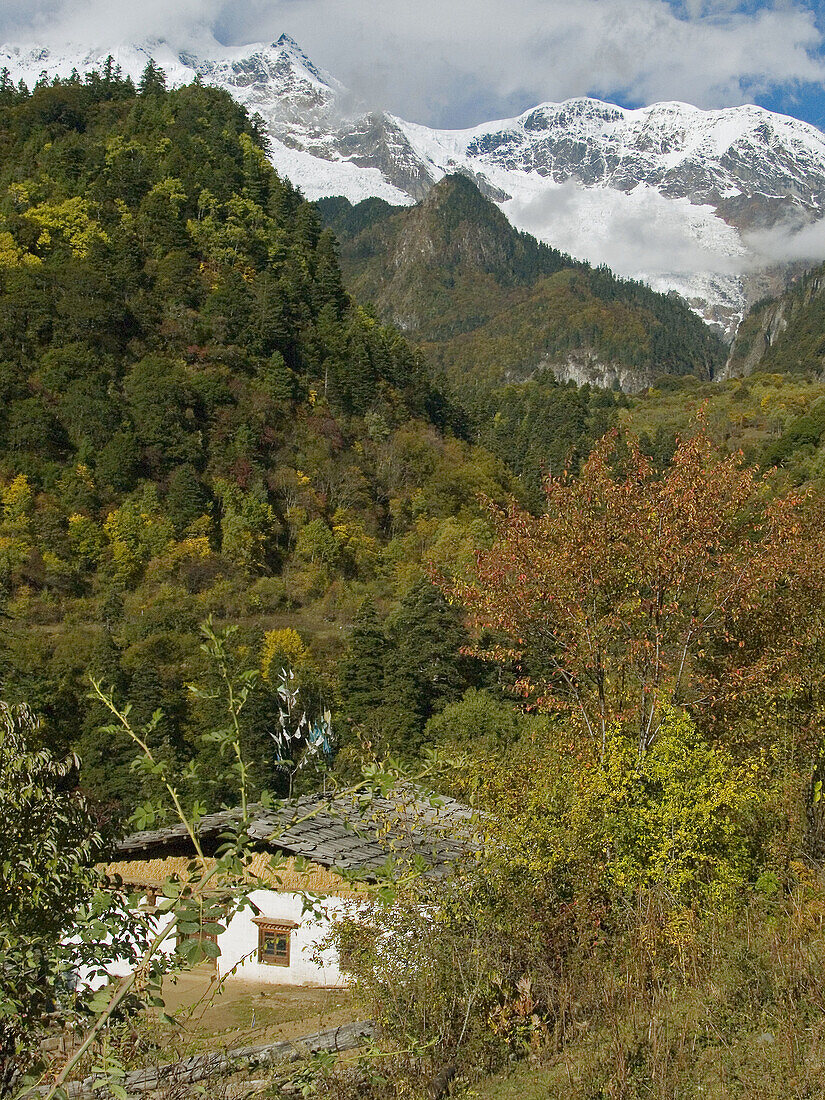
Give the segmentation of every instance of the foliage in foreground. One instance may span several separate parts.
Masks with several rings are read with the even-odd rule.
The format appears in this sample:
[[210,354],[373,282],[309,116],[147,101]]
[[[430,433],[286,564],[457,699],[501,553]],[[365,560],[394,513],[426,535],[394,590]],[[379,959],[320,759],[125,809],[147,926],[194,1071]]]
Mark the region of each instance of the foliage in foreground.
[[503,641],[483,651],[487,657],[521,666],[520,690],[542,707],[570,715],[573,730],[605,747],[612,722],[635,732],[640,757],[654,743],[669,705],[685,706],[704,721],[721,725],[775,684],[781,669],[784,690],[791,693],[819,671],[810,662],[816,646],[824,586],[819,512],[814,502],[794,493],[770,493],[767,480],[736,456],[716,450],[702,422],[681,442],[661,476],[633,439],[607,435],[594,449],[578,476],[547,479],[545,512],[535,517],[516,505],[496,513],[495,544],[478,552],[474,578],[444,583],[447,591],[464,603],[479,628],[494,632]]
[[[356,994],[384,1028],[384,1057],[377,1063],[327,1074],[324,1087],[334,1096],[352,1096],[367,1087],[371,1096],[430,1095],[453,1076],[476,1091],[479,1079],[515,1058],[562,1067],[542,1095],[588,1097],[694,1096],[698,1084],[715,1096],[780,1096],[782,1081],[799,1096],[817,1096],[825,1074],[825,1010],[818,977],[825,957],[825,883],[804,859],[806,786],[764,759],[735,763],[723,747],[705,742],[685,714],[670,712],[654,745],[639,760],[635,737],[614,733],[603,761],[592,746],[573,745],[560,722],[553,729],[538,719],[523,741],[503,754],[459,757],[449,768],[455,793],[471,798],[479,811],[475,826],[482,853],[450,883],[407,882],[391,900],[374,902],[367,918],[341,927],[336,936],[354,971]],[[781,1051],[779,1062],[760,1080],[771,1059],[763,1047],[775,1044]]]
[[[429,772],[477,811],[458,831],[473,842],[467,859],[452,878],[435,882],[414,867],[371,897],[357,921],[344,921],[334,934],[365,1010],[383,1026],[382,1048],[349,1066],[321,1066],[314,1085],[342,1095],[437,1095],[455,1078],[468,1082],[513,1057],[564,1058],[585,1035],[613,1037],[589,1049],[592,1096],[634,1096],[653,1082],[662,1096],[700,1071],[688,1061],[688,1043],[738,1026],[785,1040],[792,1022],[805,1021],[812,1055],[799,1077],[814,1096],[823,1007],[811,975],[820,966],[825,890],[811,866],[812,841],[822,832],[815,782],[821,770],[820,538],[798,496],[769,494],[763,480],[713,449],[700,427],[660,478],[638,449],[606,440],[575,480],[549,485],[550,510],[540,518],[515,510],[501,515],[498,541],[478,554],[474,584],[460,583],[481,623],[496,630],[491,647],[507,676],[517,660],[528,697],[545,711],[486,726],[475,718],[502,705],[484,690],[444,704],[429,720],[434,736],[454,757],[431,758]],[[205,627],[204,646],[221,675],[229,718],[212,735],[229,763],[228,790],[245,789],[240,713],[250,700],[251,673],[235,689],[224,637]],[[124,709],[115,716],[144,752],[143,770],[156,772],[182,821],[195,821],[202,808],[184,808],[174,766],[155,757]],[[198,897],[211,872],[195,860],[192,903],[170,882],[170,909],[183,932],[200,927]],[[721,1057],[709,1067],[735,1096],[752,1078],[744,1039],[740,1057]],[[730,974],[747,975],[747,1000],[713,992],[713,968],[721,959]],[[286,632],[269,638],[267,676],[281,653],[300,659],[300,640]],[[225,853],[229,872],[242,874],[245,848],[242,820]],[[374,698],[376,660],[353,688],[353,704]],[[387,649],[366,607],[361,642],[377,654]],[[667,1006],[692,1004],[706,1014],[680,1026]],[[637,1020],[641,1005],[660,1021],[644,1040]],[[135,981],[135,971],[116,986],[101,1021]],[[406,630],[422,653],[429,633]],[[484,748],[472,741],[475,728],[485,729]]]
[[[65,1096],[64,1084],[96,1055],[93,1071],[117,1097],[122,1095],[123,1058],[130,1045],[129,1021],[160,1009],[159,1020],[174,1028],[177,1022],[164,1011],[163,977],[219,955],[214,938],[247,902],[255,881],[245,871],[253,847],[248,835],[251,773],[244,752],[240,720],[258,674],[256,669],[237,670],[228,653],[234,630],[216,631],[208,620],[201,628],[202,648],[213,674],[210,682],[190,685],[193,694],[214,700],[219,721],[202,736],[211,751],[209,769],[214,800],[224,793],[237,816],[227,825],[216,852],[206,855],[198,837],[198,822],[205,810],[174,763],[153,750],[152,735],[164,716],[158,711],[144,723],[104,685],[92,679],[92,694],[112,721],[102,732],[110,738],[125,734],[134,751],[131,774],[153,778],[156,797],[137,808],[131,824],[140,827],[171,820],[184,826],[194,855],[185,873],[167,879],[155,907],[141,891],[129,892],[94,865],[109,852],[90,805],[77,793],[77,758],[57,762],[39,740],[38,725],[27,708],[0,706],[0,826],[4,842],[0,912],[0,1096],[14,1095],[20,1084],[43,1084],[45,1097]],[[326,715],[309,722],[291,720],[300,706],[299,691],[288,683],[277,748],[280,764],[296,770],[319,748],[314,734],[328,728]],[[64,1058],[39,1050],[42,1038],[75,1033],[78,1045]],[[280,858],[273,854],[270,869],[277,870]]]
[[[22,1074],[39,1066],[39,1043],[50,1029],[88,1026],[95,1007],[93,987],[109,960],[136,957],[145,945],[142,925],[131,918],[123,891],[106,887],[93,866],[104,850],[104,841],[92,818],[89,805],[76,789],[78,758],[55,759],[42,742],[37,721],[27,707],[0,704],[0,833],[3,842],[0,860],[0,1095],[10,1095],[20,1083]],[[87,997],[76,992],[81,976],[87,985]]]
[[571,1017],[562,1042],[529,1056],[500,1075],[474,1086],[471,1092],[485,1100],[692,1100],[699,1096],[720,1100],[815,1100],[825,1090],[825,1004],[822,997],[821,973],[825,958],[821,924],[823,893],[822,882],[805,872],[788,895],[756,893],[735,914],[699,913],[671,952],[661,949],[663,912],[652,904],[640,913],[619,950],[594,952],[586,965],[570,975]]
[[[500,516],[496,542],[478,554],[475,578],[444,586],[461,594],[480,625],[497,632],[498,644],[487,649],[507,667],[520,661],[524,694],[546,714],[526,718],[515,742],[461,751],[444,771],[452,792],[475,806],[476,855],[449,884],[413,882],[363,923],[341,930],[361,994],[386,1027],[390,1057],[376,1095],[399,1096],[409,1084],[423,1095],[449,1072],[470,1081],[509,1056],[562,1057],[585,1033],[607,1046],[590,1050],[592,1074],[574,1082],[582,1097],[692,1094],[687,1081],[724,1080],[722,1095],[758,1095],[746,1059],[757,1052],[763,1030],[772,1042],[798,1020],[810,1036],[810,1063],[798,1074],[809,1096],[821,1085],[822,1000],[813,976],[825,955],[821,925],[825,888],[813,864],[821,815],[816,782],[822,755],[821,534],[800,497],[767,493],[764,479],[713,448],[701,424],[660,477],[638,449],[606,438],[577,478],[549,483],[547,512],[536,518],[516,508]],[[738,1027],[748,1028],[738,1053],[715,1056],[703,1067],[697,1050]],[[746,978],[743,998],[713,989],[715,964]],[[692,1004],[705,1010],[674,1035],[675,1005]],[[328,1083],[332,1090],[358,1085],[344,1075]],[[639,1014],[655,1012],[643,1037]]]

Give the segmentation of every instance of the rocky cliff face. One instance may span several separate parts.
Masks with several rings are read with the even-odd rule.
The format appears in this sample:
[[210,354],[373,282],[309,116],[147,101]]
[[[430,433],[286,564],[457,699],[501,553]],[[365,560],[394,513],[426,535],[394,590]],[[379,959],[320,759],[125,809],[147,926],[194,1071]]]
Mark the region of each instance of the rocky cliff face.
[[818,374],[825,371],[825,265],[795,280],[788,290],[777,298],[758,303],[744,321],[733,344],[722,377],[743,377],[758,371],[800,371]]
[[629,366],[620,362],[607,360],[594,349],[580,349],[563,357],[555,356],[542,362],[539,367],[549,369],[558,382],[564,383],[571,382],[578,386],[588,385],[604,389],[619,389],[628,394],[636,394],[644,392],[654,381],[654,372]]
[[723,378],[736,378],[748,376],[758,370],[774,342],[787,327],[786,313],[789,303],[781,298],[769,305],[757,306],[744,322],[734,343],[723,373]]

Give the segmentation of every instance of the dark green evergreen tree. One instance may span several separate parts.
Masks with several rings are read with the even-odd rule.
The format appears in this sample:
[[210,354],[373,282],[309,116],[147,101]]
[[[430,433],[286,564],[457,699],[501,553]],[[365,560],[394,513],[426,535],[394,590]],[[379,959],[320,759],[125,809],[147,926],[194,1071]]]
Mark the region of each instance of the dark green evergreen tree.
[[127,492],[134,488],[139,470],[140,456],[140,449],[134,432],[129,428],[115,431],[109,440],[95,456],[94,463],[98,478],[103,486],[109,487],[117,492]]
[[158,356],[148,356],[135,365],[125,382],[124,387],[128,405],[135,427],[137,437],[143,449],[143,457],[150,470],[157,471],[169,466],[176,461],[191,459],[197,456],[199,444],[186,410],[189,402],[184,376],[178,365]]
[[427,579],[421,579],[405,596],[390,628],[390,647],[385,664],[386,737],[390,748],[403,757],[412,758],[419,754],[425,722],[448,703],[459,698],[471,683],[471,666],[460,651],[466,640],[466,635],[458,612]]
[[13,104],[18,99],[18,92],[13,82],[10,77],[10,71],[6,66],[0,72],[0,104],[5,105]]
[[329,228],[323,230],[319,238],[316,250],[315,292],[317,305],[321,308],[327,305],[332,306],[336,316],[340,318],[346,305],[347,298],[343,283],[339,262],[335,237]]
[[388,641],[380,622],[373,601],[368,598],[362,604],[354,621],[347,653],[339,665],[339,677],[342,718],[353,726],[359,726],[370,722],[384,705],[384,688],[385,664],[389,648]]
[[[125,731],[105,732],[102,728],[111,724],[111,715],[101,703],[90,700],[83,717],[82,729],[76,745],[82,762],[81,781],[86,789],[105,792],[108,797],[125,805],[133,805],[136,780],[131,765],[135,757],[135,744]],[[96,643],[92,652],[88,673],[98,679],[107,687],[113,688],[118,695],[123,696],[127,681],[120,664],[121,656],[106,622],[107,628]]]
[[261,366],[258,377],[258,384],[261,390],[273,401],[279,403],[288,403],[298,398],[299,394],[299,388],[298,381],[293,371],[288,368],[282,355],[276,351]]
[[182,532],[189,524],[202,515],[207,507],[207,496],[194,468],[191,464],[186,463],[176,468],[170,476],[165,500],[166,510],[177,531]]
[[166,89],[166,74],[151,58],[144,69],[138,87],[138,94],[144,97],[162,94]]

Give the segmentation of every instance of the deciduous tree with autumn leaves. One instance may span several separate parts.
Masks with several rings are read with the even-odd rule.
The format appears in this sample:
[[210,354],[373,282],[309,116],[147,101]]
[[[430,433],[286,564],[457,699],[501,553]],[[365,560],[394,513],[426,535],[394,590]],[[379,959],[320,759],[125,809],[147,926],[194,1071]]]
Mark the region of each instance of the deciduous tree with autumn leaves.
[[777,493],[771,479],[743,463],[741,454],[724,454],[714,446],[700,417],[692,434],[680,441],[668,469],[659,474],[634,440],[610,433],[597,444],[577,478],[565,475],[546,481],[546,508],[536,516],[513,503],[507,510],[493,508],[496,537],[491,547],[477,552],[475,577],[441,583],[467,607],[475,626],[502,640],[485,654],[521,669],[517,687],[540,707],[562,711],[595,743],[604,747],[612,723],[635,731],[640,756],[654,743],[668,707],[679,704],[718,723],[730,711],[781,682],[786,689],[811,674],[810,657],[825,595],[821,529],[811,501],[801,493]]
[[[605,1069],[603,1095],[643,1095],[624,1085],[633,1059],[647,1067],[650,1020],[665,1018],[685,990],[708,989],[708,1019],[735,1018],[715,1001],[724,954],[748,959],[754,930],[782,928],[800,958],[820,958],[823,886],[816,874],[805,813],[814,807],[821,738],[823,663],[821,649],[825,584],[820,516],[814,497],[790,491],[714,445],[701,416],[664,470],[655,468],[632,437],[614,432],[600,440],[577,476],[550,478],[542,512],[491,506],[495,534],[464,577],[433,575],[447,596],[464,606],[476,631],[475,652],[501,661],[528,703],[516,738],[480,738],[481,718],[443,761],[452,792],[475,806],[476,857],[463,864],[457,884],[411,883],[390,912],[376,912],[376,939],[355,979],[400,1050],[423,1035],[437,996],[462,1010],[439,1028],[440,1057],[460,1060],[468,1033],[495,1057],[495,1042],[574,1045],[591,1030]],[[799,1018],[817,1018],[801,968],[798,989],[787,996]],[[747,978],[754,1018],[778,1016],[775,1003]],[[469,958],[480,976],[471,993],[457,985]],[[397,974],[414,974],[418,990],[400,989]],[[695,1095],[668,1082],[661,1095]],[[453,734],[460,715],[447,709],[443,716]],[[645,1096],[657,1074],[641,1069]],[[767,989],[774,978],[772,959],[761,979]],[[423,909],[428,914],[424,933],[414,922]]]

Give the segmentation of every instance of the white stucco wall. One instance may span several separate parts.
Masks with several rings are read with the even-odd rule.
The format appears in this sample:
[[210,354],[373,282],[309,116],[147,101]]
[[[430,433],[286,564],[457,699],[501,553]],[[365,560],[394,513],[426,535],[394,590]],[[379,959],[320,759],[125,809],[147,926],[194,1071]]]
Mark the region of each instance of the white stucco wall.
[[[340,971],[336,952],[329,948],[320,953],[320,958],[315,962],[319,944],[327,937],[332,920],[350,904],[341,898],[327,897],[320,902],[323,914],[304,913],[304,896],[296,893],[283,893],[272,890],[257,890],[250,895],[251,900],[260,912],[256,914],[249,906],[234,916],[223,934],[217,938],[221,954],[217,962],[219,975],[229,981],[234,978],[267,984],[336,986],[347,984],[347,978]],[[297,923],[298,927],[291,929],[289,966],[258,963],[259,928],[254,918]]]
[[[347,985],[348,979],[339,968],[337,954],[332,948],[320,949],[319,945],[325,940],[336,917],[352,909],[355,902],[337,897],[325,897],[316,902],[315,911],[304,912],[305,895],[264,889],[251,892],[250,899],[258,911],[248,906],[233,916],[226,929],[217,939],[221,954],[216,963],[218,977],[230,981],[237,979],[265,984],[329,986]],[[258,962],[259,927],[255,919],[297,924],[290,932],[290,958],[289,967]],[[171,954],[176,948],[176,935],[170,927],[173,920],[173,914],[164,914],[148,918],[153,930],[171,929],[159,950],[161,954]],[[108,963],[106,970],[112,978],[130,973],[130,961],[123,959]],[[81,984],[97,987],[105,983],[103,979],[91,979],[88,971],[82,970],[78,975]]]
[[[90,967],[78,967],[76,974],[79,987],[84,988],[98,989],[106,984],[107,979],[101,976],[92,976]],[[111,977],[121,977],[130,973],[133,968],[135,959],[120,958],[111,960],[105,966],[106,973]],[[173,914],[165,914],[156,916],[145,917],[153,936],[162,931],[170,930],[174,919]],[[157,950],[157,955],[170,955],[175,951],[176,939],[174,932],[170,931]],[[101,943],[106,946],[111,943],[111,937],[107,936]]]

